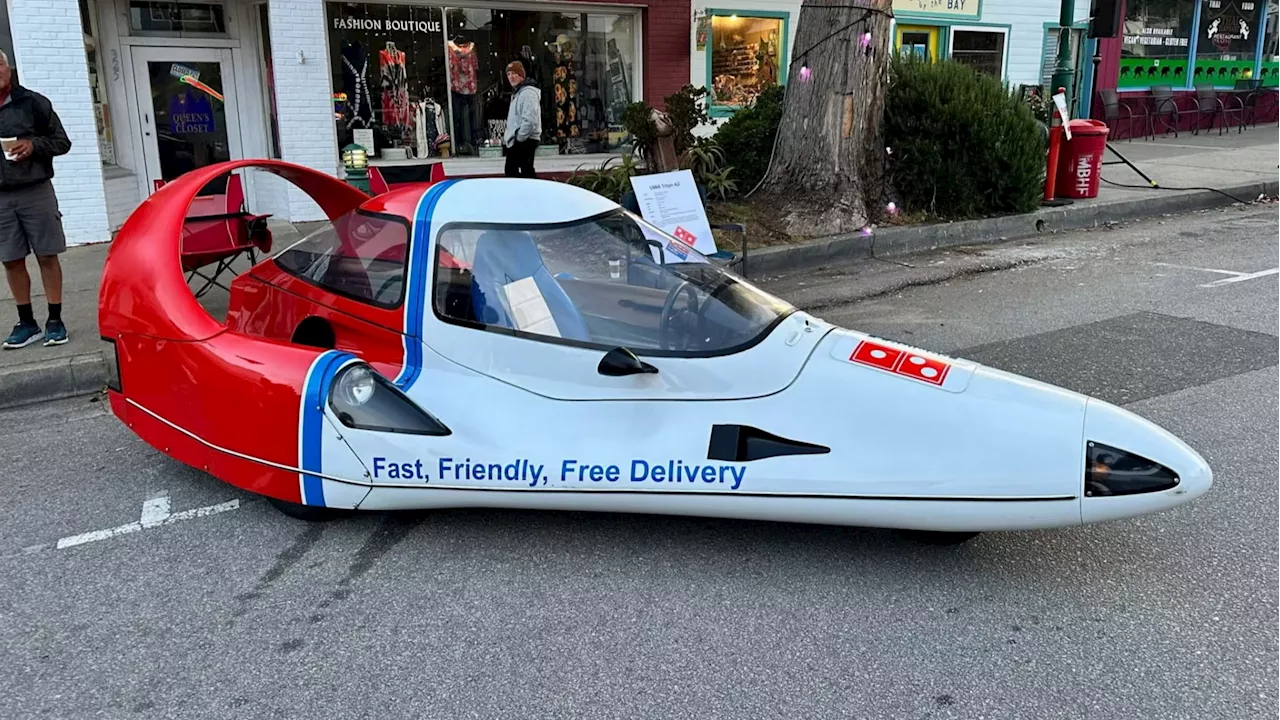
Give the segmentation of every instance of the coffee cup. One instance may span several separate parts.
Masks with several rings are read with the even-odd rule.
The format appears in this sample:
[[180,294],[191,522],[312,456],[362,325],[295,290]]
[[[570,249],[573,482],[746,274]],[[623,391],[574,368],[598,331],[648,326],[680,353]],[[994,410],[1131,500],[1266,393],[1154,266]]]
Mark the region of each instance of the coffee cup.
[[5,159],[11,161],[15,160],[13,153],[13,149],[19,139],[15,137],[6,137],[4,138],[0,138],[0,146],[3,150]]

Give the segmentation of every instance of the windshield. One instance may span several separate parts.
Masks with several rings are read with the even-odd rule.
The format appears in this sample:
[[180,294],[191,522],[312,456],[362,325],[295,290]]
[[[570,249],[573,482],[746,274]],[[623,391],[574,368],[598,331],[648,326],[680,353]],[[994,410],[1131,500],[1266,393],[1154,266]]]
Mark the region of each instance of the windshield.
[[409,228],[408,223],[401,218],[356,209],[321,227],[279,253],[274,259],[282,269],[337,294],[384,308],[398,307],[403,299]]
[[627,211],[622,211],[552,227],[454,223],[442,229],[437,243],[434,303],[435,313],[445,321],[607,349],[623,346],[638,354],[703,357],[733,353],[757,343],[795,308],[769,295],[714,264],[692,248]]

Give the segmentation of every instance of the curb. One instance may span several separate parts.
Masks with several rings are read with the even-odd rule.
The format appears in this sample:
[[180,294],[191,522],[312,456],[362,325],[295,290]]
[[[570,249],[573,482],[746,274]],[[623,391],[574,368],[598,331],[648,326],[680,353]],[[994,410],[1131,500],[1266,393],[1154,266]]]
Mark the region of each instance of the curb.
[[[1153,196],[1093,205],[1071,205],[1043,208],[1031,213],[931,225],[883,228],[872,235],[855,234],[832,237],[792,246],[754,250],[748,255],[747,270],[753,276],[813,269],[830,264],[874,257],[883,258],[914,254],[947,247],[995,244],[1050,233],[1099,227],[1110,223],[1230,205],[1236,202],[1216,191],[1167,191]],[[1280,193],[1280,181],[1260,181],[1221,188],[1222,192],[1251,201],[1262,195],[1274,196]]]
[[104,389],[109,369],[100,351],[63,357],[53,360],[42,360],[0,369],[0,410],[38,403],[92,394]]

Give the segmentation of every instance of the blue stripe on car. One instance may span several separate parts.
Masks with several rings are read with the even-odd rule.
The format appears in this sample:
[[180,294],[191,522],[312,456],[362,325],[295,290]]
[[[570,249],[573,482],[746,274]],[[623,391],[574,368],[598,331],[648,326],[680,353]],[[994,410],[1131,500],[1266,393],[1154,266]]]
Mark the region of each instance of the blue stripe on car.
[[320,477],[310,474],[322,472],[322,435],[325,422],[324,411],[327,401],[329,388],[338,369],[349,360],[356,359],[353,354],[332,350],[321,354],[312,365],[304,383],[302,418],[302,445],[300,462],[302,473],[302,503],[306,505],[325,506],[323,484]]
[[431,225],[435,208],[443,193],[459,180],[453,179],[439,182],[428,189],[417,207],[410,253],[410,261],[406,271],[408,278],[408,291],[406,299],[404,337],[404,364],[394,383],[403,391],[407,391],[420,376],[422,361],[422,345],[419,336],[425,315],[425,306],[428,301],[426,287],[433,259],[430,252],[431,242]]

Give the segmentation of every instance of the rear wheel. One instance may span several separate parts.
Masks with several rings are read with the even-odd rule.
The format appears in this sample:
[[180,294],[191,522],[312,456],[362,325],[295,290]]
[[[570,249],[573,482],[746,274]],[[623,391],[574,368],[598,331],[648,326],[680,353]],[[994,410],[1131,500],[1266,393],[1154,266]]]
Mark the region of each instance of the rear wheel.
[[289,517],[310,522],[323,522],[341,519],[354,515],[355,511],[346,509],[319,507],[299,504],[268,497],[268,502],[278,510]]
[[980,534],[979,532],[951,532],[908,530],[903,530],[899,532],[907,538],[919,543],[931,545],[958,545],[966,542]]

